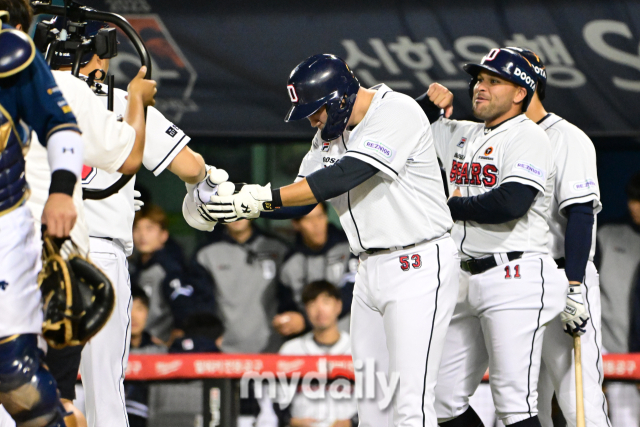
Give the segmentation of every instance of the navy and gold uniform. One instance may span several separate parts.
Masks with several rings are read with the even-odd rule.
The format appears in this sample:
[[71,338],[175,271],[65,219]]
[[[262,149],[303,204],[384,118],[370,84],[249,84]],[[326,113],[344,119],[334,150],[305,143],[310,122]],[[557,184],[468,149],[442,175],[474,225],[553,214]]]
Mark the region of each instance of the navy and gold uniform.
[[40,245],[34,237],[33,219],[24,202],[28,195],[28,186],[26,182],[24,154],[28,148],[29,127],[35,131],[43,145],[55,141],[49,149],[52,169],[62,180],[52,180],[51,193],[65,192],[75,184],[77,164],[81,166],[82,146],[75,117],[57,87],[43,58],[35,49],[32,41],[23,33],[3,24],[0,33],[0,402],[19,425],[56,427],[65,426],[54,379],[40,362],[41,352],[36,345],[37,335],[41,333],[42,316],[37,278]]

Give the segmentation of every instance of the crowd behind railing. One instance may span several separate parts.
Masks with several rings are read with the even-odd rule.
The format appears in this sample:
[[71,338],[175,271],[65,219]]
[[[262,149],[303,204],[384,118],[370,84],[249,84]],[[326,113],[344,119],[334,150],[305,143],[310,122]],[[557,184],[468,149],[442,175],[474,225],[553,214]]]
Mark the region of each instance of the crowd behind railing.
[[[330,223],[326,204],[319,204],[309,215],[291,221],[296,240],[292,245],[282,237],[264,232],[250,221],[244,220],[219,226],[194,253],[190,260],[186,260],[180,247],[169,235],[166,215],[159,206],[151,205],[136,213],[133,234],[136,251],[129,261],[132,289],[131,354],[205,352],[242,353],[278,353],[292,355],[349,354],[349,313],[358,260],[350,252],[347,239],[343,232]],[[595,260],[600,276],[600,296],[602,303],[602,354],[640,352],[640,292],[638,268],[640,264],[640,174],[636,174],[627,185],[628,209],[623,220],[598,226]],[[269,411],[273,425],[310,425],[316,413],[330,414],[329,427],[349,427],[356,413],[355,400],[330,408],[319,408],[301,396],[284,410]],[[608,383],[606,387],[613,427],[637,426],[640,422],[640,395],[636,384]],[[133,427],[145,425],[146,385],[131,381],[126,385],[130,422]],[[475,397],[478,408],[487,408],[485,425],[500,425],[492,416],[492,407],[489,388],[480,388]],[[260,405],[248,405],[252,414],[265,421],[254,409]]]

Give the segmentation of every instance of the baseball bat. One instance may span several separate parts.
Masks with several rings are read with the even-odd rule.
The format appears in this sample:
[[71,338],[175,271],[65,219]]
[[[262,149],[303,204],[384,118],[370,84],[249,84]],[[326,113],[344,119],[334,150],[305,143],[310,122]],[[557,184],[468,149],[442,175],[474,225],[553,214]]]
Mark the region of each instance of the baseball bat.
[[583,386],[582,366],[581,359],[581,340],[580,336],[576,335],[574,337],[574,350],[575,368],[576,402],[576,427],[585,427],[585,414],[584,409]]

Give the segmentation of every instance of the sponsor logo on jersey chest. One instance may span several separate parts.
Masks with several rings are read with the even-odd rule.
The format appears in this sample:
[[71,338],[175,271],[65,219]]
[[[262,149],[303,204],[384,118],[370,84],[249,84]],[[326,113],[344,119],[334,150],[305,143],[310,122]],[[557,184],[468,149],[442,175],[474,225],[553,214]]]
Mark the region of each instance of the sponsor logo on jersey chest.
[[367,140],[363,142],[364,148],[377,154],[389,160],[393,158],[395,154],[394,150],[381,143],[372,141],[371,140]]
[[323,142],[323,143],[321,151],[326,152],[328,152],[330,147],[330,142]]
[[467,139],[468,138],[463,137],[457,145],[457,147],[462,148],[463,148],[466,143]]

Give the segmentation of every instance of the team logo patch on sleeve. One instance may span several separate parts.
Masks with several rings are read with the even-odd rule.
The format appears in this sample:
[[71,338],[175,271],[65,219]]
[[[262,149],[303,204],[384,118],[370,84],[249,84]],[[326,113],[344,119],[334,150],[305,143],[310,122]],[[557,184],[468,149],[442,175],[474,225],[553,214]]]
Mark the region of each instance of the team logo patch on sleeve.
[[366,150],[372,152],[385,159],[391,161],[395,156],[395,150],[392,149],[381,143],[369,140],[365,140],[362,145]]
[[167,134],[172,137],[172,138],[176,136],[178,132],[178,128],[174,125],[172,125],[166,130],[166,134]]
[[572,191],[576,193],[581,193],[585,191],[589,190],[593,188],[597,188],[597,184],[593,179],[589,178],[585,179],[587,180],[576,181],[572,182]]
[[524,161],[517,161],[514,165],[512,170],[517,171],[522,170],[536,177],[541,178],[545,178],[545,172],[543,169],[539,168],[532,164]]

